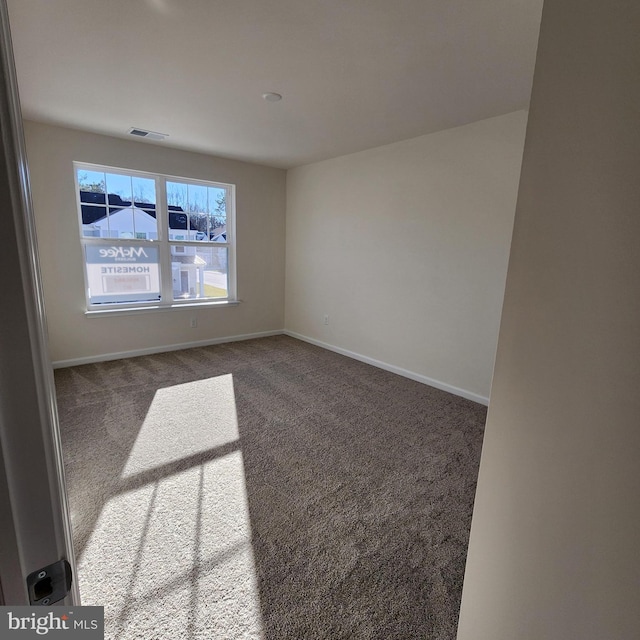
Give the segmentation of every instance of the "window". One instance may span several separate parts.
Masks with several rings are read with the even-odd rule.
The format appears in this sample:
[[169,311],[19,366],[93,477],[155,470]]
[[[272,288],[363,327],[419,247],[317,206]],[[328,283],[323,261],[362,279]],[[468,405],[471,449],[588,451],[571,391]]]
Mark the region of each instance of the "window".
[[87,304],[88,310],[149,307],[161,307],[235,300],[234,241],[234,185],[225,184],[143,173],[76,163],[75,168],[81,240],[84,254]]

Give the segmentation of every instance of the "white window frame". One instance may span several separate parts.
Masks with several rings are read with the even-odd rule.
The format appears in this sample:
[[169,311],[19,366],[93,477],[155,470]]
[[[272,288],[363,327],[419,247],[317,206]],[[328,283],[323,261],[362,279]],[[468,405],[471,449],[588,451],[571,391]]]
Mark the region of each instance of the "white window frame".
[[[82,250],[82,262],[86,308],[86,315],[134,313],[156,310],[166,310],[183,308],[237,304],[236,260],[235,189],[234,184],[169,175],[74,161],[73,166],[79,229],[79,237]],[[107,238],[93,238],[84,236],[78,172],[84,170],[115,174],[155,180],[156,200],[155,208],[158,233],[158,240]],[[120,303],[90,303],[85,246],[110,246],[115,244],[157,247],[159,254],[160,289],[160,300],[152,301]],[[166,183],[175,181],[193,185],[218,188],[226,190],[226,242],[179,240],[170,240],[168,207],[166,193]],[[203,248],[227,248],[227,297],[206,298],[173,299],[171,252],[171,245],[192,246]],[[108,194],[105,194],[107,212],[109,208]]]

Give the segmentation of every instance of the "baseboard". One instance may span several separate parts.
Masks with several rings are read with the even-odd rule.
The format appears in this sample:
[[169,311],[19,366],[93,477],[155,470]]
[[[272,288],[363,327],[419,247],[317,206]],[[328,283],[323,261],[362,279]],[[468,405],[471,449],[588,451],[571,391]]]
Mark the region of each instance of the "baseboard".
[[338,347],[332,345],[285,329],[283,333],[289,336],[337,353],[419,382],[481,404],[488,406],[489,402],[489,398],[474,393],[425,376],[354,352]]
[[474,393],[399,367],[309,337],[289,330],[274,330],[270,331],[238,335],[191,342],[96,355],[79,358],[55,361],[52,364],[55,369],[146,355],[178,350],[247,340],[278,335],[286,335],[382,369],[487,406],[490,399]]
[[54,369],[94,363],[165,352],[213,345],[247,340],[284,334],[282,330],[270,331],[224,337],[192,342],[176,344],[119,352],[104,354],[72,359],[56,361],[52,363]]

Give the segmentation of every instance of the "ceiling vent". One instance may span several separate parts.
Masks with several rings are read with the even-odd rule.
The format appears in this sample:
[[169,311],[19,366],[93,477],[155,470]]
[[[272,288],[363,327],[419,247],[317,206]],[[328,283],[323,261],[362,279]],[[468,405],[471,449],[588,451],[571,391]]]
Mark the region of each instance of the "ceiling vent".
[[167,136],[167,134],[145,130],[140,128],[132,127],[128,132],[129,134],[137,137],[144,138],[152,140],[164,140]]

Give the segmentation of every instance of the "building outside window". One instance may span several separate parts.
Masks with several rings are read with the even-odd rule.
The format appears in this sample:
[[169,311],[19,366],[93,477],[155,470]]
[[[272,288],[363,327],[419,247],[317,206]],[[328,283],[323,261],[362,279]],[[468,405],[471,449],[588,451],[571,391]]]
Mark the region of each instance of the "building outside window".
[[81,241],[84,254],[87,310],[148,307],[164,307],[235,300],[234,185],[173,177],[84,164],[75,163],[75,168]]

